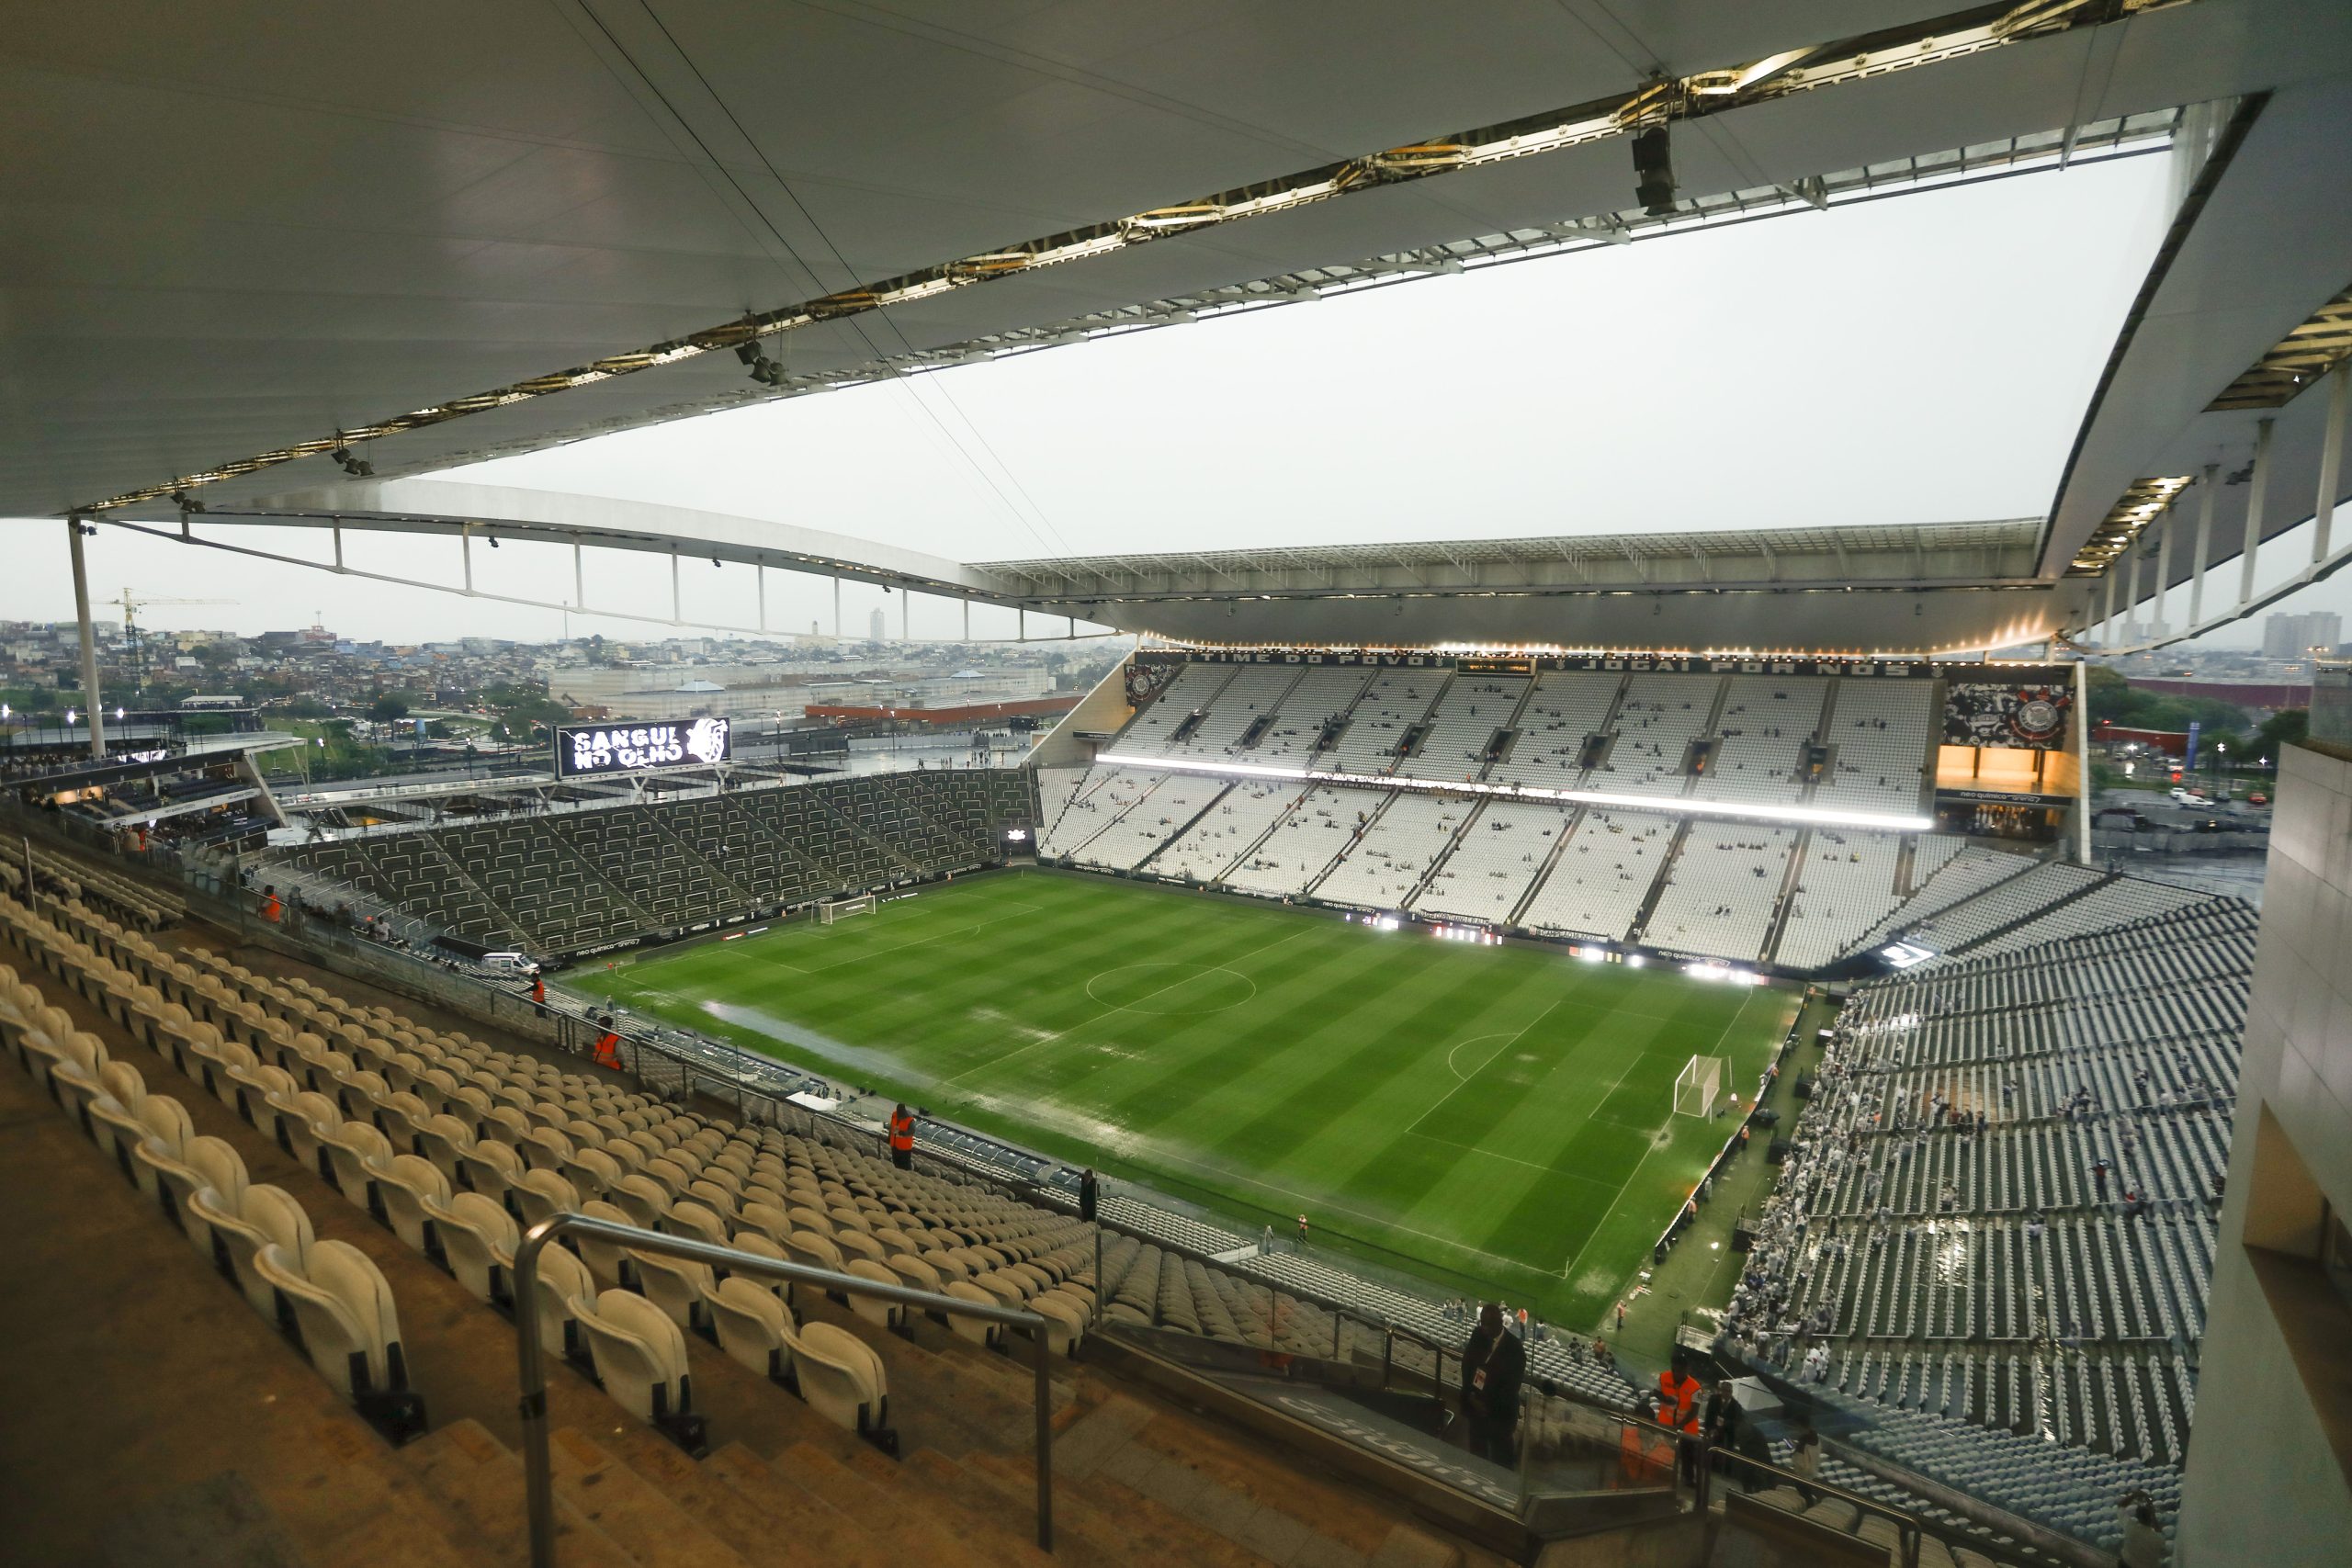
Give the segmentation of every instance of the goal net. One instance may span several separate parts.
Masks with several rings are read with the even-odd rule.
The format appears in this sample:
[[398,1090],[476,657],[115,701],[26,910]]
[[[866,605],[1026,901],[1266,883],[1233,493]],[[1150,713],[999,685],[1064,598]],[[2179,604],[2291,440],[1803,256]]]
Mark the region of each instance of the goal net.
[[818,914],[820,924],[831,925],[842,917],[873,912],[877,903],[873,895],[862,895],[827,901],[819,906]]
[[1675,1083],[1673,1111],[1675,1114],[1703,1118],[1712,1115],[1721,1089],[1726,1062],[1724,1058],[1693,1055],[1679,1075]]

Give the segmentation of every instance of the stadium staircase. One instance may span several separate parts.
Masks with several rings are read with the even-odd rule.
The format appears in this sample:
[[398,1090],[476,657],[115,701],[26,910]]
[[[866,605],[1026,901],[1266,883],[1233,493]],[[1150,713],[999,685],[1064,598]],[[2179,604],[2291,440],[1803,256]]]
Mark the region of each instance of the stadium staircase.
[[1483,817],[1488,803],[1485,798],[1475,801],[1462,822],[1449,837],[1444,846],[1434,855],[1411,890],[1400,903],[1399,908],[1411,908],[1416,906],[1473,828]]
[[760,815],[745,808],[742,804],[723,793],[718,797],[721,817],[740,826],[749,839],[757,839],[774,856],[780,869],[788,866],[797,873],[797,881],[792,886],[779,887],[775,896],[790,902],[831,884],[832,880],[824,867],[808,858],[792,840],[761,819]]
[[662,820],[662,812],[648,813],[647,820],[655,832],[673,848],[681,859],[700,868],[709,879],[733,895],[737,910],[755,908],[761,900],[752,889],[730,874],[721,860],[706,854],[695,845],[673,831]]
[[1767,926],[1764,941],[1759,950],[1769,959],[1775,955],[1794,908],[1801,885],[1803,867],[1811,851],[1814,835],[1812,829],[1801,832],[1790,854],[1781,886],[1776,897],[1775,907]]
[[920,876],[925,874],[925,868],[883,839],[870,832],[852,815],[843,811],[829,799],[820,795],[814,797],[817,808],[854,840],[910,876]]
[[1560,830],[1555,834],[1552,847],[1521,898],[1510,913],[1509,921],[1515,926],[1524,921],[1529,907],[1534,902],[1564,855],[1569,843],[1583,822],[1587,808],[1577,805],[1564,818]]
[[1345,836],[1345,841],[1328,864],[1307,880],[1301,889],[1301,897],[1311,895],[1325,881],[1334,874],[1351,851],[1366,838],[1385,815],[1394,801],[1400,797],[1400,792],[1391,791],[1381,799],[1369,814],[1362,826]]
[[493,915],[499,927],[519,942],[526,938],[525,928],[467,869],[459,860],[446,850],[433,832],[414,836],[424,852],[446,866],[456,882]]
[[1628,940],[1638,942],[1645,937],[1649,923],[1673,879],[1673,870],[1691,829],[1692,819],[1686,817],[1677,822],[1671,841],[1656,875],[1643,898],[1628,929]]
[[1237,787],[1229,784],[1220,788],[1196,811],[1183,818],[1131,868],[1139,873],[1148,867],[1151,862],[1180,840],[1212,812]]
[[[548,839],[585,877],[603,889],[630,915],[640,930],[654,930],[662,922],[632,895],[620,880],[608,874],[597,860],[571,839],[565,827],[549,818],[546,822]],[[535,947],[541,951],[559,945],[547,941],[544,933],[536,933]]]
[[2122,880],[2120,874],[2111,872],[2069,891],[2062,897],[2045,903],[1962,944],[1953,950],[1955,953],[1964,955],[2002,937]]

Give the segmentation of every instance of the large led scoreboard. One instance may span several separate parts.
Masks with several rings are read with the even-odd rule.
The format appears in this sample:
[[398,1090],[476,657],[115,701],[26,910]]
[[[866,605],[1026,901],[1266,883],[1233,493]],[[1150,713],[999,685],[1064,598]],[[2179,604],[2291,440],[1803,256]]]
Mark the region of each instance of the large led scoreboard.
[[707,716],[695,719],[558,726],[555,732],[555,770],[559,778],[586,777],[676,768],[707,767],[729,761],[731,756],[731,724],[728,718]]

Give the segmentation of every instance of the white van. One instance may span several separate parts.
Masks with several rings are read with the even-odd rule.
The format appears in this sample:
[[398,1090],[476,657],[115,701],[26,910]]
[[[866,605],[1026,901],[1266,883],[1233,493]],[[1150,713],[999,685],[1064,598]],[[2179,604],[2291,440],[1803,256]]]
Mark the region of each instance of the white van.
[[538,965],[521,952],[497,952],[483,954],[480,962],[485,966],[496,972],[521,976],[526,976],[537,972]]

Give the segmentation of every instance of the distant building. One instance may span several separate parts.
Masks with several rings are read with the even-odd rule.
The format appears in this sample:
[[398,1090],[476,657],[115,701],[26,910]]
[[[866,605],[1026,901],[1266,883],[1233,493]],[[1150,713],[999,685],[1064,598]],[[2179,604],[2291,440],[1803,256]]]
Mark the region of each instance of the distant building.
[[869,639],[877,643],[886,640],[886,623],[883,609],[876,607],[871,611],[869,618]]
[[2264,622],[2264,656],[2275,660],[2296,660],[2308,658],[2314,649],[2331,653],[2342,638],[2342,616],[2335,612],[2316,611],[2304,614],[2271,614]]

